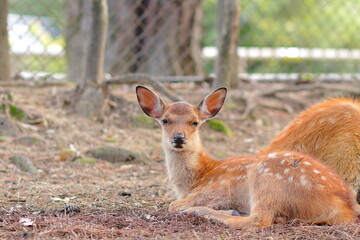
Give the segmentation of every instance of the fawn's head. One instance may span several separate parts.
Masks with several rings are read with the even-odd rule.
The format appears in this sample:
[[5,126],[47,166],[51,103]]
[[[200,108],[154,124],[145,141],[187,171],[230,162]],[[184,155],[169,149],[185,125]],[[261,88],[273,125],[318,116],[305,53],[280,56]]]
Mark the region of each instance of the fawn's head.
[[163,144],[164,148],[176,151],[179,151],[195,149],[200,145],[200,140],[198,130],[199,126],[208,119],[214,117],[220,110],[224,102],[227,92],[226,88],[219,88],[205,97],[198,106],[195,106],[185,102],[177,102],[166,105],[163,102],[157,95],[150,90],[142,86],[137,86],[136,89],[137,98],[140,105],[145,114],[157,120],[162,125],[163,139]]

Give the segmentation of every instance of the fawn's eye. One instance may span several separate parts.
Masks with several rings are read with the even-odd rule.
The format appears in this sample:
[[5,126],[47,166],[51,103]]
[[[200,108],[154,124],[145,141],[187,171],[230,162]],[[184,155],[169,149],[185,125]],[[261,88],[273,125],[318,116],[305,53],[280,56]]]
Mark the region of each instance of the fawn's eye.
[[167,119],[163,119],[162,122],[163,125],[167,125],[169,123]]
[[198,126],[198,122],[196,121],[191,124],[194,126]]

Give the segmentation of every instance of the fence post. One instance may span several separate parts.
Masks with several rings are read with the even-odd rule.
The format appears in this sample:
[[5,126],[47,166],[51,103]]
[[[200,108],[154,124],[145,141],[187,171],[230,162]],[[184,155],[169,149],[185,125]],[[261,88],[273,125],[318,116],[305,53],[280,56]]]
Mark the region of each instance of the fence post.
[[237,75],[237,64],[238,60],[237,49],[239,26],[239,7],[238,0],[218,0],[217,10],[218,14],[217,27],[217,43],[218,55],[216,60],[215,69],[216,78],[212,86],[215,88],[222,86],[230,87],[236,85]]
[[4,81],[5,80],[10,80],[10,65],[9,46],[8,37],[7,26],[8,8],[8,4],[7,0],[0,0],[0,80]]

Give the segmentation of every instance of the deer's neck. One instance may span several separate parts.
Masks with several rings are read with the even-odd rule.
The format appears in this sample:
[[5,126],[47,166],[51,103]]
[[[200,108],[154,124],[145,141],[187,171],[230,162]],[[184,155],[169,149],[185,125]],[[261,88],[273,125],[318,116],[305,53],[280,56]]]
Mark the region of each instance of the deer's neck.
[[165,149],[165,160],[169,178],[171,182],[175,187],[177,198],[180,199],[184,198],[189,192],[193,184],[202,177],[203,174],[208,171],[216,165],[218,161],[210,157],[208,153],[200,146],[197,150],[193,151],[175,151],[171,149]]

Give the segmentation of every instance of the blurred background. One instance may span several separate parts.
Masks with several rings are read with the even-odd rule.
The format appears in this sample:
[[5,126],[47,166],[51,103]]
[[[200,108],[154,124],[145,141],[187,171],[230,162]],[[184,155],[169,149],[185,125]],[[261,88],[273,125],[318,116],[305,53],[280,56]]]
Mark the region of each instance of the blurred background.
[[[331,81],[357,79],[360,68],[360,1],[356,0],[341,1],[334,0],[238,0],[239,11],[237,16],[239,27],[237,34],[237,53],[239,57],[236,64],[239,76],[247,80],[264,81],[291,80],[300,78],[311,79],[315,76]],[[104,72],[112,76],[116,76],[131,73],[144,73],[156,76],[210,76],[214,73],[217,54],[217,40],[220,33],[217,27],[221,7],[216,0],[108,0],[109,23],[107,33]],[[91,55],[91,51],[86,51],[91,34],[91,1],[81,0],[8,0],[8,35],[10,50],[10,76],[14,79],[37,79],[77,81],[83,77],[86,57]]]

